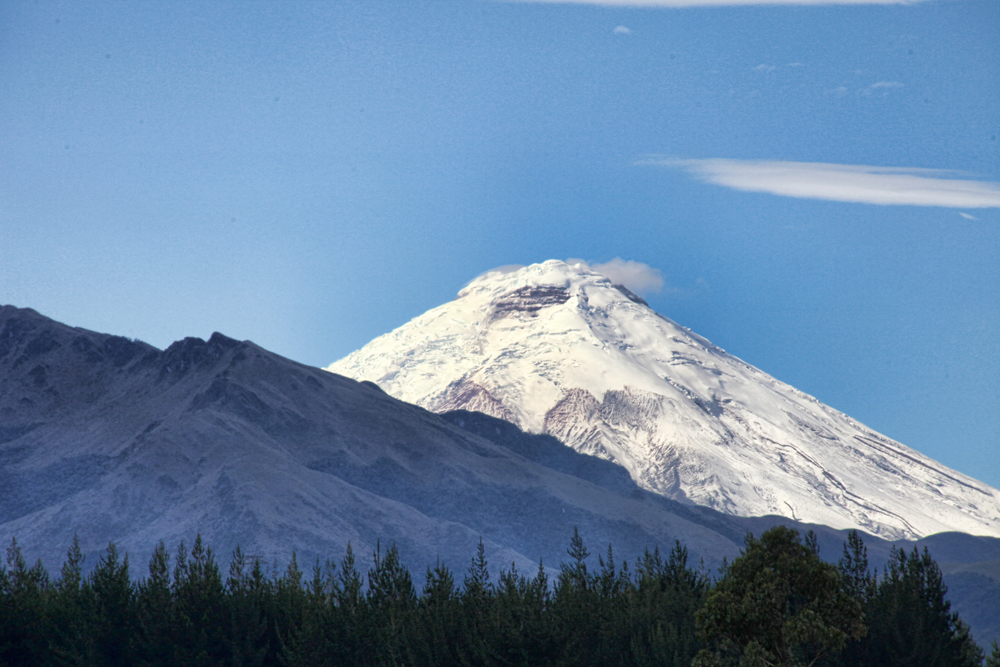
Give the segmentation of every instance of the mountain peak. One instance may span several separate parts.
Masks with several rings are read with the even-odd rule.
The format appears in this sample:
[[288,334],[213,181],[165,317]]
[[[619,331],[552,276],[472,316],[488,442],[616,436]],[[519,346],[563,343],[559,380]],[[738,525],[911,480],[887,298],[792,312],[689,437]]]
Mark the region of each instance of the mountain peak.
[[502,267],[485,272],[468,283],[458,294],[459,298],[488,294],[495,295],[529,287],[538,288],[544,287],[561,289],[570,294],[575,294],[586,288],[604,288],[625,289],[623,293],[629,298],[639,298],[632,291],[619,284],[615,284],[611,278],[595,270],[588,264],[577,261],[547,260],[547,261],[526,266],[512,266]]
[[912,538],[947,530],[1000,536],[1000,491],[960,474],[882,435],[734,357],[651,309],[640,296],[585,263],[551,260],[539,264],[488,271],[467,284],[455,300],[431,310],[326,368],[330,371],[379,384],[388,394],[437,412],[466,408],[509,421],[530,432],[550,434],[578,451],[619,463],[642,487],[668,497],[743,516],[776,515],[843,528],[857,528],[892,538]]

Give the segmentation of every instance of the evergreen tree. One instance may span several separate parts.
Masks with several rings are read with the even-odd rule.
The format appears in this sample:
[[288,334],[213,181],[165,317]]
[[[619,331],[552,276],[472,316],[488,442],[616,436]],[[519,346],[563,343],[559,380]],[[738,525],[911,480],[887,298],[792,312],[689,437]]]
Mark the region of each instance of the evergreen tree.
[[73,542],[67,552],[67,558],[62,567],[60,576],[49,596],[49,619],[51,634],[49,641],[50,658],[52,665],[90,665],[95,662],[92,630],[90,625],[92,600],[90,584],[82,575],[82,567],[84,556],[80,547],[78,538],[75,534]]
[[[842,556],[838,563],[838,569],[841,573],[843,589],[857,601],[862,610],[862,620],[866,625],[866,636],[868,632],[867,625],[872,613],[872,601],[877,591],[877,581],[875,575],[870,572],[866,547],[857,530],[851,530],[848,535],[848,539],[844,544]],[[867,661],[865,657],[867,645],[863,637],[848,642],[839,655],[829,657],[829,667],[864,665]]]
[[337,576],[339,584],[336,588],[334,594],[337,605],[352,615],[357,612],[364,601],[362,594],[362,578],[355,566],[355,560],[351,543],[348,542],[344,558],[341,563],[340,572]]
[[664,563],[658,549],[651,553],[647,550],[636,565],[636,582],[630,605],[630,631],[632,660],[639,666],[662,665],[666,667],[688,667],[700,648],[695,623],[695,613],[703,604],[709,588],[709,580],[705,574],[691,570],[687,565],[688,555],[687,549],[677,542]]
[[484,544],[480,538],[475,557],[473,557],[463,583],[463,591],[461,596],[463,625],[462,664],[492,664],[495,658],[496,621],[495,614],[495,592],[489,573]]
[[525,576],[518,571],[514,562],[509,571],[501,570],[495,590],[494,602],[496,623],[494,644],[497,664],[510,665],[519,665],[530,664],[532,657],[532,647],[534,631],[530,605],[528,600],[530,584]]
[[555,626],[551,621],[551,597],[544,567],[540,561],[536,577],[529,579],[518,571],[513,562],[509,571],[501,571],[495,591],[495,602],[496,630],[494,646],[494,665],[530,665],[544,666],[556,664],[563,654],[554,637]]
[[552,607],[557,640],[563,651],[559,664],[586,665],[596,664],[600,657],[601,623],[599,605],[599,585],[596,578],[589,572],[586,561],[590,554],[576,528],[567,552],[571,561],[560,565],[560,573],[555,585],[555,593]]
[[303,585],[303,574],[298,566],[296,553],[294,551],[282,577],[275,576],[273,583],[273,602],[268,611],[268,625],[273,634],[270,647],[277,652],[283,652],[296,645],[298,633],[302,626],[303,616],[306,604],[306,592]]
[[815,550],[801,542],[797,531],[780,526],[767,530],[759,540],[748,534],[745,548],[708,596],[704,606],[695,614],[701,639],[711,643],[714,650],[702,649],[693,664],[705,667],[737,661],[741,667],[791,667],[813,664],[825,654],[838,651],[850,640],[864,634],[860,604],[842,589],[840,573],[835,567],[820,560]]
[[313,667],[325,665],[357,664],[347,650],[345,615],[337,605],[340,584],[335,564],[328,560],[322,568],[317,560],[306,596],[301,628],[286,653],[287,664],[291,667],[299,665]]
[[361,664],[360,657],[366,646],[365,642],[367,636],[364,627],[368,617],[368,606],[362,591],[362,576],[356,568],[352,545],[348,542],[332,591],[338,623],[333,626],[334,635],[331,640],[335,649],[334,656],[338,659],[331,664]]
[[418,611],[412,636],[411,649],[411,656],[414,666],[427,667],[439,665],[460,665],[460,647],[463,629],[461,616],[462,608],[453,577],[449,569],[438,562],[433,569],[427,568],[426,581],[418,605]]
[[630,638],[628,632],[628,621],[630,600],[634,586],[631,581],[627,563],[616,569],[613,548],[609,543],[605,556],[598,556],[599,571],[593,579],[595,602],[595,634],[592,638],[592,662],[596,664],[610,664],[623,665],[631,658]]
[[227,595],[228,621],[227,644],[232,667],[258,667],[262,664],[267,653],[266,636],[266,623],[263,615],[260,591],[252,577],[252,569],[241,549],[238,545],[233,554],[225,587]]
[[309,665],[336,664],[329,661],[338,653],[338,644],[342,643],[342,618],[339,610],[335,604],[338,582],[335,571],[337,565],[328,559],[321,569],[317,558],[308,591],[301,629],[297,636],[296,653],[306,658],[298,664]]
[[224,590],[220,572],[210,549],[205,546],[199,533],[196,539],[189,558],[182,541],[179,547],[174,570],[173,594],[174,600],[173,629],[175,633],[174,657],[177,663],[195,667],[214,667],[223,664],[226,653],[223,631],[225,616]]
[[409,572],[401,565],[397,548],[395,544],[386,553],[384,559],[377,550],[374,555],[374,567],[369,573],[369,585],[367,599],[369,613],[368,620],[372,641],[370,645],[374,653],[376,664],[391,666],[406,664],[408,652],[407,640],[416,604],[416,595]]
[[843,548],[843,554],[838,564],[838,568],[841,574],[845,590],[864,607],[868,605],[875,594],[876,588],[876,578],[869,570],[869,566],[866,547],[857,530],[851,530],[848,535],[848,539]]
[[996,640],[993,640],[991,644],[991,652],[986,658],[985,667],[1000,667],[1000,644],[998,644]]
[[50,584],[49,577],[40,560],[32,567],[28,567],[16,539],[13,539],[7,550],[6,567],[0,570],[0,631],[0,664],[15,667],[22,665],[42,665],[47,656],[50,633],[45,607],[45,600]]
[[818,536],[814,531],[810,529],[806,533],[803,539],[804,546],[815,555],[818,556],[820,549],[818,542]]
[[90,587],[93,592],[93,624],[92,628],[95,650],[95,664],[99,667],[135,664],[135,647],[134,640],[136,633],[135,591],[129,574],[128,554],[120,562],[116,546],[111,542],[90,577]]
[[137,633],[137,656],[139,664],[145,667],[168,667],[175,664],[172,627],[174,602],[171,587],[169,564],[170,558],[164,544],[161,540],[154,550],[149,562],[149,576],[138,584],[136,599]]
[[947,587],[943,582],[941,572],[926,548],[919,554],[915,547],[911,554],[894,549],[869,606],[869,635],[862,643],[862,658],[865,663],[882,667],[979,667],[983,658],[982,650],[971,639],[968,627],[950,608],[950,604],[945,598]]

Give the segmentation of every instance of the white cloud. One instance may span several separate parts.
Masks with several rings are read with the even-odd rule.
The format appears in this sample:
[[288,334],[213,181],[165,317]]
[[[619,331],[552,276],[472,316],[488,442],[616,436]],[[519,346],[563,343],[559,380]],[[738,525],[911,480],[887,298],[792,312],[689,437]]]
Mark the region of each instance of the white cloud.
[[929,1],[931,0],[511,0],[517,2],[555,4],[572,4],[595,5],[614,7],[653,8],[669,8],[711,6],[742,6],[765,5],[869,5],[873,4],[884,5],[906,5]]
[[891,90],[903,88],[904,84],[897,81],[879,81],[872,84],[866,88],[859,91],[862,95],[869,96],[879,94],[883,97],[887,97]]
[[632,34],[632,31],[624,25],[619,25],[614,28],[612,32],[617,35],[628,35]]
[[777,68],[775,66],[764,64],[758,64],[754,69],[761,72],[768,72],[773,71]]
[[869,86],[870,89],[879,89],[900,88],[904,86],[904,84],[900,82],[896,81],[879,81]]
[[772,161],[751,161],[720,159],[681,160],[653,156],[639,162],[683,169],[705,181],[743,191],[762,192],[791,197],[883,205],[905,205],[962,208],[1000,208],[1000,183],[951,178],[956,172],[944,170]]
[[971,220],[979,220],[979,218],[964,212],[959,212],[959,215],[966,219]]
[[664,286],[664,280],[660,271],[640,262],[625,260],[617,257],[605,263],[590,263],[583,260],[571,258],[566,260],[568,264],[581,264],[593,271],[607,277],[615,284],[623,285],[634,292],[641,294],[660,292]]

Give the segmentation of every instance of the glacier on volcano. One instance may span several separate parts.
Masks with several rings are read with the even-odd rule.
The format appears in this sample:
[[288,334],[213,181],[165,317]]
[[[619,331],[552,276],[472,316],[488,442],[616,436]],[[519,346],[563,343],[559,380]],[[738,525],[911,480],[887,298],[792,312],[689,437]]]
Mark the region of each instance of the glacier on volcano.
[[887,539],[913,539],[948,530],[1000,537],[1000,491],[949,468],[881,434],[733,356],[651,309],[639,296],[583,263],[552,260],[526,267],[485,272],[462,289],[455,300],[431,310],[329,366],[326,370],[376,383],[390,395],[440,413],[463,408],[505,419],[530,432],[550,434],[578,451],[619,463],[641,487],[665,496],[741,516],[779,515],[841,529],[857,528]]

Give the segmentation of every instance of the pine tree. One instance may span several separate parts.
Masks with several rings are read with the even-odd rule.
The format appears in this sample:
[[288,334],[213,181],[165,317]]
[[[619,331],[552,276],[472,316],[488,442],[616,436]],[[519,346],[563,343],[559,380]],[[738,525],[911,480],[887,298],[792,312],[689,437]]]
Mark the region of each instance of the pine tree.
[[461,598],[462,608],[462,616],[464,624],[462,653],[463,664],[491,664],[494,659],[494,647],[496,630],[494,614],[495,592],[489,573],[484,544],[480,538],[476,554],[472,559],[463,583],[463,589]]
[[912,665],[924,667],[979,667],[983,657],[981,649],[972,641],[968,627],[950,608],[950,603],[945,599],[947,588],[943,581],[941,571],[926,549],[920,554],[915,547],[911,554],[894,549],[870,605],[868,637],[863,641],[863,658],[867,664],[876,664],[882,667],[902,667]]
[[149,562],[149,576],[138,584],[136,606],[138,643],[137,654],[139,664],[145,667],[167,667],[175,664],[172,626],[174,602],[171,587],[169,564],[170,558],[164,544],[161,540],[154,550]]
[[256,591],[246,557],[238,545],[234,552],[225,586],[228,612],[228,628],[227,637],[228,651],[233,667],[258,667],[262,664],[267,653],[266,636],[266,624],[263,614],[259,591]]
[[74,535],[73,542],[67,552],[67,558],[61,569],[61,573],[50,596],[49,609],[51,634],[49,642],[50,654],[53,664],[62,665],[90,665],[95,663],[95,650],[91,625],[93,601],[90,582],[82,576],[82,565],[85,559],[79,544],[78,536]]
[[459,647],[462,642],[461,605],[453,576],[448,568],[438,561],[433,569],[428,567],[424,586],[418,604],[418,611],[411,644],[411,657],[414,665],[425,667],[436,665],[460,665],[460,654]]
[[1000,667],[1000,644],[994,639],[991,644],[991,652],[986,658],[985,667]]
[[406,664],[408,650],[407,641],[409,629],[416,607],[416,595],[409,572],[400,564],[397,546],[393,544],[383,558],[377,550],[374,555],[374,567],[369,573],[369,584],[367,602],[370,614],[369,621],[373,637],[372,647],[380,664],[396,666]]
[[340,572],[337,576],[339,584],[335,592],[336,604],[350,614],[354,614],[363,603],[363,597],[361,593],[362,585],[361,575],[356,569],[352,546],[349,540],[347,545],[344,558],[341,563]]
[[220,572],[210,549],[205,546],[199,534],[192,548],[189,559],[182,541],[179,547],[174,570],[173,595],[175,602],[173,621],[173,628],[175,632],[175,659],[177,663],[197,667],[214,667],[222,664],[226,654],[226,649],[222,631],[225,620],[224,590]]
[[664,562],[657,548],[651,553],[647,550],[636,565],[636,582],[630,605],[630,631],[632,660],[639,666],[663,665],[667,667],[687,667],[702,646],[697,637],[694,614],[703,604],[709,588],[708,576],[688,568],[688,550],[677,542]]
[[613,547],[609,544],[605,555],[598,557],[599,572],[594,576],[595,635],[592,639],[593,661],[598,664],[624,665],[631,657],[630,640],[628,633],[628,610],[630,593],[633,587],[630,577],[627,563],[616,569]]
[[45,611],[45,598],[50,585],[49,577],[40,560],[32,567],[28,567],[16,539],[13,539],[7,550],[7,563],[0,577],[0,609],[4,610],[0,621],[0,664],[17,665],[37,665],[42,664],[48,652],[48,638],[50,634]]
[[540,559],[535,577],[527,582],[522,601],[523,629],[525,652],[531,659],[529,664],[541,666],[554,665],[561,655],[561,647],[557,643],[552,616],[552,596],[547,575],[542,561]]
[[567,664],[580,665],[598,664],[600,657],[601,628],[599,587],[596,577],[590,574],[586,562],[590,554],[576,528],[567,552],[571,561],[560,565],[560,573],[556,582],[554,598],[552,607],[557,639],[563,650],[562,658]]
[[[868,635],[868,624],[872,614],[872,601],[877,591],[877,581],[875,575],[870,572],[866,547],[857,530],[851,530],[843,547],[843,554],[838,563],[838,569],[842,578],[842,585],[845,591],[858,602],[862,610],[862,620],[866,625],[864,635]],[[849,642],[838,655],[829,659],[830,667],[866,664],[867,645],[862,636]]]
[[275,576],[273,583],[273,604],[269,612],[269,625],[274,633],[272,641],[278,652],[285,651],[296,644],[298,633],[301,629],[306,603],[306,592],[303,586],[303,574],[297,564],[297,555],[294,551],[282,577]]
[[115,667],[135,663],[135,645],[136,625],[135,592],[129,573],[129,563],[127,553],[120,562],[116,546],[111,542],[90,577],[90,586],[93,592],[93,624],[92,629],[95,647],[95,664],[99,666]]
[[356,568],[352,545],[348,542],[339,570],[335,577],[335,585],[332,587],[337,623],[334,627],[334,634],[332,641],[336,651],[334,655],[337,659],[333,664],[361,664],[361,655],[369,635],[364,628],[368,618],[368,606],[362,591],[362,576]]
[[868,605],[876,591],[876,577],[870,572],[867,554],[867,549],[857,530],[851,530],[848,534],[848,539],[843,548],[843,554],[838,564],[838,568],[843,578],[843,585],[846,591],[864,607]]
[[313,568],[313,574],[307,589],[302,617],[301,626],[290,644],[285,647],[282,656],[284,663],[291,667],[299,667],[344,664],[337,661],[340,618],[339,611],[335,605],[337,581],[335,574],[335,564],[328,560],[322,568],[318,559]]

